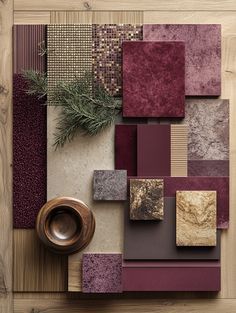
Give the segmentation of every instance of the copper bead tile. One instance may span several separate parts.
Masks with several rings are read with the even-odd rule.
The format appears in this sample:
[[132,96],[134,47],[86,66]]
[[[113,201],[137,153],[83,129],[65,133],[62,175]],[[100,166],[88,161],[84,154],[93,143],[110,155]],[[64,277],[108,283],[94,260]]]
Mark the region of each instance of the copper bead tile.
[[176,246],[216,246],[216,191],[177,191],[176,194]]
[[92,211],[81,201],[73,198],[65,197],[56,198],[49,201],[42,207],[38,215],[36,225],[37,233],[42,242],[51,250],[56,253],[69,254],[77,252],[86,247],[92,239],[95,229],[95,220]]

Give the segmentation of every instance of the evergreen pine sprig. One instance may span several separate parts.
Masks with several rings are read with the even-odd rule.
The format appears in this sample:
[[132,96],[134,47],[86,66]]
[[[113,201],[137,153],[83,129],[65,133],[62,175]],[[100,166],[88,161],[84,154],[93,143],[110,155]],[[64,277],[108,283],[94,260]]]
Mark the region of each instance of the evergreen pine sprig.
[[101,87],[97,85],[92,86],[92,82],[91,75],[87,74],[85,76],[70,83],[60,83],[58,86],[54,96],[56,103],[61,106],[61,112],[60,112],[56,129],[54,148],[62,147],[66,142],[70,142],[78,132],[89,135],[95,135],[113,123],[116,117],[121,111],[121,101],[113,97]]
[[46,73],[42,73],[34,70],[24,70],[22,74],[29,84],[28,85],[28,89],[26,90],[27,94],[32,95],[36,95],[38,98],[39,99],[46,97],[47,93],[47,77]]

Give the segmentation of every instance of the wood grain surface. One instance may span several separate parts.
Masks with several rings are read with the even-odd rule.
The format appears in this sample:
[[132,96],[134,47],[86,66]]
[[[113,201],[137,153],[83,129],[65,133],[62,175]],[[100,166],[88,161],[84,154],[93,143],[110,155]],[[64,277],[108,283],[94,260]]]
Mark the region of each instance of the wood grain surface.
[[12,246],[12,172],[11,168],[12,158],[12,61],[12,38],[11,34],[13,21],[13,0],[9,0],[7,1],[0,1],[0,313],[5,313],[12,312]]
[[67,291],[67,257],[54,254],[47,250],[39,241],[34,230],[28,229],[14,229],[14,239],[13,250],[14,254],[13,271],[13,290],[16,292],[56,292]]
[[[236,196],[234,192],[236,183],[236,141],[235,137],[236,119],[236,19],[236,0],[230,0],[161,0],[157,1],[153,0],[142,1],[132,0],[90,0],[86,1],[68,0],[46,0],[42,1],[36,0],[15,0],[14,22],[18,24],[39,23],[121,23],[129,22],[160,23],[221,23],[223,39],[222,68],[222,78],[223,88],[221,98],[230,98],[231,130],[231,153],[230,172],[231,178],[230,219],[230,229],[222,233],[222,291],[218,296],[224,299],[204,299],[174,300],[178,295],[173,295],[173,300],[149,299],[154,297],[165,297],[161,294],[147,296],[148,299],[140,299],[140,294],[135,297],[125,296],[121,299],[91,299],[76,300],[82,295],[75,293],[72,298],[65,294],[53,294],[49,293],[37,294],[14,294],[14,312],[18,313],[47,312],[53,313],[76,312],[159,312],[173,313],[182,312],[191,312],[198,313],[202,312],[217,313],[225,312],[232,313],[236,312],[236,250],[235,246],[236,230]],[[10,230],[11,216],[11,173],[10,169],[11,155],[11,65],[10,61],[11,51],[12,0],[0,0],[0,84],[6,88],[0,95],[0,232],[1,236],[0,247],[0,311],[5,313],[12,312],[11,301],[11,248],[11,234]],[[70,264],[74,276],[70,276],[72,286],[79,286],[80,280],[79,272],[80,262]]]

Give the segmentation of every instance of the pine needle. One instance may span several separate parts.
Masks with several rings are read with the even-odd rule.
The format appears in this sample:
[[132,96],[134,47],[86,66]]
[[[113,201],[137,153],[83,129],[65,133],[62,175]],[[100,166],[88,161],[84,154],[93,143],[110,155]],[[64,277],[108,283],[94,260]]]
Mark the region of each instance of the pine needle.
[[29,82],[27,91],[26,89],[27,94],[32,95],[36,95],[38,98],[39,99],[46,97],[47,93],[47,77],[46,73],[42,73],[37,71],[31,70],[24,70],[22,74],[24,78]]

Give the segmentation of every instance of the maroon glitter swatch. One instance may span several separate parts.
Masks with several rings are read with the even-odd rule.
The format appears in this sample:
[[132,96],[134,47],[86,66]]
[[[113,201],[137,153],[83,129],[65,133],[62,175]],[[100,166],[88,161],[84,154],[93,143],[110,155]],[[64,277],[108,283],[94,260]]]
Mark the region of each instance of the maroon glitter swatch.
[[91,254],[87,253],[83,255],[82,268],[82,291],[85,293],[122,293],[122,254]]
[[216,261],[200,262],[141,262],[138,261],[134,262],[127,262],[123,262],[123,291],[209,291],[213,292],[220,291],[221,285],[221,273],[220,262]]
[[205,95],[209,96],[212,95],[217,96],[221,94],[221,24],[174,24],[170,25],[166,24],[160,25],[162,24],[149,24],[143,26],[143,32],[144,40],[157,41],[184,41],[186,49],[186,95],[195,96]]
[[47,184],[46,180],[47,174],[46,170],[47,160],[47,147],[46,106],[42,105],[44,101],[39,101],[35,96],[27,95],[27,83],[21,75],[15,74],[13,82],[13,220],[14,228],[33,228],[35,225],[35,221],[38,211],[46,201],[46,196]]
[[138,41],[134,42],[123,42],[123,117],[184,117],[185,91],[185,46],[184,42],[159,42]]

